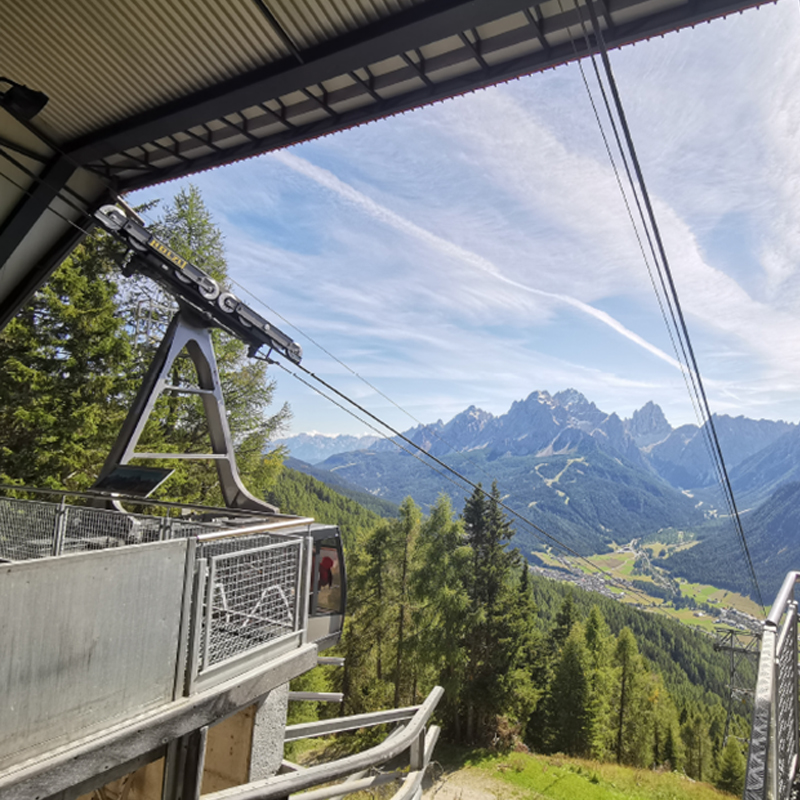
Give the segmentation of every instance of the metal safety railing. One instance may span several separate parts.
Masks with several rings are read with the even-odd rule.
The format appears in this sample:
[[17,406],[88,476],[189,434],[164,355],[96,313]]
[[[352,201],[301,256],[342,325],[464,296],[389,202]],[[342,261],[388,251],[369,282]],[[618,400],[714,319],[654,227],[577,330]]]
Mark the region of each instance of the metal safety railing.
[[745,800],[790,800],[798,768],[798,726],[800,722],[798,711],[798,604],[794,597],[796,584],[800,578],[800,572],[790,572],[786,577],[779,594],[764,625],[756,686],[752,726],[744,793]]
[[[308,800],[334,800],[355,792],[369,790],[394,782],[401,784],[390,800],[420,800],[422,793],[422,782],[440,732],[439,726],[427,725],[445,690],[437,685],[420,706],[384,711],[326,720],[287,727],[285,741],[289,742],[384,724],[400,723],[383,742],[365,751],[330,762],[306,768],[288,765],[290,772],[247,784],[204,795],[202,800],[272,800],[296,796]],[[397,768],[370,774],[379,767],[408,752],[408,769]]]
[[251,541],[246,549],[224,551],[208,555],[200,667],[201,671],[266,643],[298,631],[302,626],[300,601],[302,594],[300,582],[302,578],[301,566],[304,541],[298,538],[253,547]]
[[196,689],[196,683],[254,653],[264,655],[289,640],[298,646],[305,639],[309,606],[309,577],[313,554],[307,535],[312,519],[296,517],[245,517],[213,522],[132,513],[81,505],[68,505],[64,496],[56,503],[0,496],[0,561],[16,562],[186,538],[193,540],[189,557],[193,563],[190,589],[192,601],[187,691]]
[[104,549],[199,535],[222,530],[221,525],[161,516],[121,513],[117,511],[87,506],[69,505],[62,496],[59,503],[4,497],[0,497],[0,559],[7,561],[18,561],[35,559],[75,552]]

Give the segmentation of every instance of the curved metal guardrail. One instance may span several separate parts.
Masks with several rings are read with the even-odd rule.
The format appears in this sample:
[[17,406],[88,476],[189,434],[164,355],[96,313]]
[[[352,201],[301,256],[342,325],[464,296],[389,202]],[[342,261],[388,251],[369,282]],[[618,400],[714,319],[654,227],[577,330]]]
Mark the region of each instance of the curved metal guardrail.
[[790,800],[798,766],[798,726],[800,722],[798,711],[798,605],[794,597],[795,587],[800,577],[800,572],[794,571],[787,575],[764,626],[756,687],[752,727],[743,800]]
[[[289,797],[320,784],[350,778],[338,784],[324,787],[298,795],[304,800],[328,800],[397,780],[404,781],[391,800],[414,800],[421,796],[421,784],[440,731],[438,726],[425,727],[445,691],[437,685],[430,693],[423,704],[419,706],[340,718],[286,728],[286,741],[323,735],[408,719],[402,728],[394,731],[381,744],[357,754],[324,764],[299,769],[291,774],[282,774],[266,779],[202,796],[202,800],[273,800]],[[409,771],[395,771],[370,777],[361,777],[363,772],[398,757],[409,750]]]

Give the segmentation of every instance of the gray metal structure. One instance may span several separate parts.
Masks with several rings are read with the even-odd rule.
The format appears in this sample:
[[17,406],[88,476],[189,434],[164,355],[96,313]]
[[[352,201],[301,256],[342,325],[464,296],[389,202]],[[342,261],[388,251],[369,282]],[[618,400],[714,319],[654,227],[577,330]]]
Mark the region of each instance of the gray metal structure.
[[[284,0],[197,0],[191,4],[145,0],[119,4],[79,0],[66,4],[6,0],[0,31],[0,75],[45,93],[50,101],[32,122],[13,115],[0,87],[0,328],[6,324],[92,225],[91,213],[121,193],[224,164],[560,64],[586,54],[595,45],[581,25],[589,19],[585,0]],[[613,48],[754,6],[760,0],[594,0],[607,46]]]
[[[209,727],[259,702],[317,664],[317,650],[330,631],[315,642],[309,620],[317,604],[320,547],[336,530],[304,518],[254,518],[203,524],[175,518],[122,514],[111,510],[2,497],[0,501],[0,765],[0,800],[39,798],[70,800],[165,757],[164,800],[200,798]],[[349,778],[345,785],[320,790],[309,797],[333,797],[399,779],[398,798],[416,798],[439,731],[427,723],[443,691],[438,687],[421,706],[288,728],[289,740],[382,724],[400,725],[382,745],[347,759],[308,769],[286,767],[292,774],[265,777],[237,789],[243,797],[279,797],[325,782]],[[368,770],[409,751],[410,772],[368,775]],[[283,722],[273,736],[282,748]],[[321,660],[337,666],[338,658]]]
[[[228,424],[223,395],[210,330],[207,323],[189,309],[184,309],[174,316],[162,341],[98,478],[99,483],[118,465],[128,464],[132,459],[185,459],[214,461],[217,470],[220,486],[226,505],[231,508],[277,513],[277,508],[253,496],[245,487],[238,472],[233,442]],[[202,399],[207,422],[212,452],[203,454],[136,452],[136,446],[157,401],[164,392],[199,395]],[[194,365],[198,378],[198,386],[174,386],[171,378],[174,361],[185,351]]]
[[800,716],[798,712],[798,604],[795,598],[795,588],[800,576],[800,572],[790,572],[786,577],[764,626],[760,654],[744,795],[745,800],[790,800],[798,771]]
[[[0,722],[0,773],[47,751],[75,742],[124,718],[170,702],[173,698],[181,654],[176,644],[180,637],[188,539],[100,552],[89,552],[0,566],[0,642],[5,643],[0,660],[0,684],[2,691]],[[129,628],[138,623],[135,635]]]
[[723,741],[726,745],[730,730],[730,724],[734,714],[735,701],[750,712],[752,708],[754,688],[750,673],[751,669],[756,672],[762,631],[746,631],[739,629],[720,626],[716,628],[716,640],[713,647],[717,652],[729,653],[729,666],[728,701]]

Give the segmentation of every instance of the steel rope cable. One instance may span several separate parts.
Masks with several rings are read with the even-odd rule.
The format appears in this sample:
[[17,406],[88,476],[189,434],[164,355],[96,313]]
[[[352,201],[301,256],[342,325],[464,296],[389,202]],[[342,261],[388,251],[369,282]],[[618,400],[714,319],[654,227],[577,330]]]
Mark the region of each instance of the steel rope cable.
[[[587,564],[592,569],[597,572],[589,574],[603,574],[614,585],[622,590],[630,592],[645,600],[651,599],[633,587],[619,583],[612,573],[595,564],[585,556],[583,556],[508,506],[500,500],[499,505],[524,524],[535,530],[566,552]],[[281,364],[270,359],[271,363],[275,364],[304,384],[339,407],[364,424],[388,441],[390,441],[402,450],[412,456],[457,487],[463,493],[465,488],[460,486],[445,474],[396,441],[367,422],[317,389]],[[280,314],[272,309],[263,301],[258,298],[250,291],[237,282],[232,280],[232,282],[277,316],[308,338],[324,352],[378,392],[382,396],[413,419],[416,419],[398,404],[356,373],[347,365],[306,334]],[[474,489],[479,489],[486,497],[490,496],[485,490],[430,454],[399,432],[395,431],[392,427],[381,421],[374,415],[363,409],[368,414],[422,453],[439,463],[447,470],[465,482]],[[86,235],[90,235],[91,231],[85,229],[48,206],[48,210]],[[31,192],[3,173],[0,175],[26,194],[30,196]],[[87,213],[59,195],[59,199],[71,205],[88,219],[92,219]],[[358,404],[348,398],[333,387],[329,388],[361,409]],[[301,368],[317,380],[328,386],[328,384],[305,368]],[[488,477],[494,480],[494,476],[482,469],[477,463],[469,459],[473,463]],[[38,176],[33,175],[34,180],[42,182]],[[438,437],[452,448],[447,441]],[[468,496],[464,492],[464,497]]]
[[[454,453],[462,455],[481,472],[493,481],[497,478],[483,468],[480,464],[466,454],[458,452],[454,446],[381,391],[298,327],[237,281],[231,281],[257,302],[312,342],[317,347],[397,408],[430,432],[451,449]],[[284,365],[268,359],[273,363],[368,427],[384,439],[390,442],[457,486],[453,480],[417,455],[401,445],[396,439],[384,433],[288,369]],[[525,524],[547,537],[569,554],[582,560],[595,570],[607,576],[609,580],[619,587],[637,594],[643,599],[650,600],[648,596],[633,588],[617,583],[614,575],[578,553],[522,515],[512,509],[504,503],[499,503],[502,507]],[[476,484],[408,438],[351,399],[328,384],[309,370],[298,365],[308,374],[369,415],[393,433],[395,437],[400,437],[422,453],[435,461],[467,483],[474,489],[479,488]],[[489,498],[488,493],[480,486],[480,491]]]
[[[427,452],[417,444],[373,413],[301,364],[294,365],[320,384],[388,430],[394,435],[478,492],[491,499],[489,492],[435,456]],[[501,500],[497,500],[498,505],[505,511],[549,540],[565,551],[607,577],[609,581],[645,599],[651,599],[635,588],[621,585],[611,573],[590,561],[588,557],[582,555],[510,507]],[[329,397],[284,365],[268,359],[273,363],[322,396],[342,408],[340,404]],[[393,439],[378,431],[371,425],[347,409],[343,409],[353,416],[405,451],[409,452]],[[432,465],[418,457],[421,462],[433,469]],[[440,474],[439,470],[433,470]]]
[[[722,485],[722,476],[714,449],[705,426],[706,417],[702,412],[701,404],[694,380],[694,374],[691,369],[669,294],[659,264],[653,240],[641,204],[605,89],[596,61],[582,14],[576,0],[575,8],[580,22],[586,48],[590,58],[608,117],[649,247],[664,295],[664,299],[659,291],[646,253],[612,152],[590,88],[573,38],[572,46],[595,118],[621,195],[637,240],[664,323],[683,378],[701,435],[702,440],[712,468],[717,474],[717,480]],[[723,487],[722,496],[730,517],[734,517],[734,511]],[[664,308],[664,300],[669,310],[669,319]],[[560,9],[564,14],[563,3],[559,0]]]
[[[682,349],[686,353],[687,367],[697,400],[704,412],[703,438],[723,491],[723,498],[739,538],[762,609],[766,613],[738,511],[705,391],[697,364],[666,253],[630,132],[595,11],[590,2],[589,7],[595,36],[600,47],[606,73],[637,177],[661,260],[655,261]],[[594,57],[591,58],[606,102],[606,108],[613,125],[614,121],[608,104]],[[628,170],[628,176],[635,195],[635,187]],[[669,292],[664,284],[665,275],[670,287]],[[642,222],[647,231],[646,221],[643,215]],[[624,161],[624,152],[619,144]]]
[[[414,421],[435,438],[439,440],[454,452],[459,452],[451,443],[426,424],[402,407],[387,395],[362,376],[356,372],[345,363],[332,354],[309,335],[302,331],[265,303],[257,298],[248,290],[236,281],[231,279],[232,283],[238,286],[267,308],[305,336],[330,357],[336,361],[356,377]],[[65,197],[63,191],[68,192],[88,206],[92,205],[79,194],[67,186],[62,189],[57,189],[49,184],[47,180],[37,175],[23,165],[0,148],[0,154],[29,176],[32,180],[53,190],[61,201],[70,206],[87,219],[93,223],[93,219],[85,209],[81,209]],[[578,62],[589,97],[596,118],[610,159],[614,168],[618,183],[620,182],[617,170],[601,123],[583,71],[582,65]],[[614,123],[608,108],[608,104],[602,84],[599,80],[599,74],[595,63],[595,71],[598,75],[598,81],[606,103],[606,107],[609,114],[620,151],[630,180],[630,174]],[[90,231],[82,227],[72,220],[48,206],[47,210],[54,214],[85,235],[89,235]],[[82,168],[82,165],[77,162],[62,149],[53,143],[43,139],[45,143],[72,163]],[[488,472],[476,461],[467,454],[462,453],[467,460],[487,477],[493,479],[492,475]],[[5,174],[0,173],[7,180],[30,197],[31,192],[23,187]],[[623,189],[619,186],[630,218],[632,213]],[[587,49],[589,49],[588,37],[583,20],[581,15],[581,23],[587,44]],[[633,224],[634,230],[641,250],[643,250],[637,227]],[[111,189],[113,197],[119,202],[122,197]],[[649,263],[643,253],[646,265],[652,281],[652,276]],[[713,452],[708,445],[710,460],[714,463]],[[577,50],[573,39],[572,41],[573,53],[577,56]],[[699,422],[702,426],[700,415],[695,407],[695,412]],[[662,300],[656,291],[656,296],[660,306]],[[730,515],[734,514],[728,503]],[[559,4],[563,14],[563,7],[560,0]],[[634,192],[638,207],[638,198]],[[672,337],[671,331],[668,325],[668,331]],[[649,240],[649,234],[645,228]]]
[[442,436],[426,423],[424,423],[360,374],[314,339],[311,335],[301,329],[236,280],[231,279],[231,283],[235,285],[254,300],[280,319],[307,339],[324,353],[375,392],[449,448],[453,453],[461,455],[479,471],[491,480],[495,480],[495,476],[488,472],[480,463],[475,460],[466,452],[458,450],[455,445]]
[[[231,283],[237,286],[259,302],[277,316],[284,320],[292,327],[306,337],[326,354],[333,359],[350,372],[356,377],[414,421],[433,436],[446,445],[455,452],[459,451],[446,439],[401,406],[366,379],[355,371],[344,362],[331,353],[308,334],[304,332],[268,305],[254,295],[248,290],[235,280],[231,279]],[[12,157],[0,149],[0,156],[4,157],[24,172],[34,181],[54,190],[57,196],[61,201],[70,206],[93,223],[92,217],[85,210],[80,208],[63,196],[62,190],[54,189],[46,180],[29,170]],[[613,156],[610,152],[607,140],[596,110],[582,67],[579,61],[579,66],[583,77],[596,118],[600,126],[601,133],[617,177],[618,185],[620,182]],[[52,208],[48,207],[49,211],[80,231],[85,235],[89,235],[90,231],[82,227],[74,221]],[[480,471],[489,478],[493,479],[493,476],[488,472],[477,462],[468,455],[463,453],[461,454]],[[31,192],[23,187],[8,176],[0,172],[0,175],[26,194],[31,197]],[[88,206],[90,205],[86,199],[82,197],[68,187],[65,187],[64,191],[68,191]],[[620,189],[630,218],[631,213],[627,198],[620,185]],[[642,250],[641,240],[638,231],[634,223],[634,230]],[[649,263],[643,253],[647,267],[652,279],[652,275]],[[582,18],[581,23],[583,27],[588,49],[588,37],[586,33]],[[572,41],[573,51],[577,57],[577,49]],[[53,147],[59,152],[66,156],[65,152],[54,146]],[[615,129],[615,133],[618,145],[621,149],[618,136]],[[656,291],[657,298],[661,304],[660,297]],[[709,449],[709,456],[714,455]],[[608,103],[606,99],[606,106],[608,111]],[[613,118],[611,118],[609,109],[609,115],[613,124]],[[668,330],[671,337],[671,331],[668,326]],[[696,410],[699,422],[700,417]],[[729,506],[729,511],[732,515],[732,511]],[[601,85],[601,91],[603,91],[602,82]],[[624,152],[621,151],[624,160]],[[118,202],[121,196],[117,196]],[[598,71],[595,64],[595,71]],[[561,0],[559,0],[559,5],[561,5]],[[627,171],[627,162],[625,162]],[[637,202],[638,207],[638,197]]]
[[660,267],[671,290],[667,295],[674,304],[678,322],[678,332],[684,339],[690,367],[706,417],[706,429],[711,439],[726,499],[732,511],[732,519],[741,544],[756,594],[765,617],[766,612],[757,578],[725,463],[704,386],[690,339],[666,252],[627,121],[595,10],[590,0],[588,6],[594,32],[625,140],[660,257]]
[[[407,416],[449,447],[455,453],[459,453],[454,446],[375,386],[308,334],[235,279],[229,278],[230,282],[254,300],[310,341],[324,353]],[[566,552],[585,563],[593,570],[606,576],[610,582],[619,588],[637,595],[648,602],[651,598],[633,587],[620,584],[614,575],[571,548],[500,500],[501,508],[540,534],[537,538],[544,536]],[[424,455],[431,459],[474,489],[478,489],[489,498],[488,492],[436,457],[335,388],[301,365],[296,365],[302,370],[363,412]],[[443,477],[463,492],[464,490],[444,473],[357,415],[312,385],[277,361],[266,359],[280,368],[372,430]],[[491,480],[497,479],[467,454],[460,453],[468,461]],[[155,222],[151,215],[147,214],[151,222]]]
[[[663,311],[662,297],[654,281],[649,261],[643,252],[643,256],[664,321],[683,376],[699,427],[704,424],[705,418],[695,382],[695,373],[691,368],[685,342],[682,337],[672,298],[667,288],[651,230],[647,223],[647,218],[641,204],[628,161],[594,54],[580,9],[575,0],[575,8],[579,18],[586,45],[615,139],[653,260],[672,324],[670,325]],[[710,448],[708,453],[713,466],[714,455]],[[625,193],[618,178],[618,186],[625,197]],[[678,347],[673,336],[673,327],[677,337]],[[616,173],[617,168],[612,156],[612,165]],[[602,132],[602,122],[596,117]],[[632,226],[638,231],[632,218]]]
[[[706,426],[707,417],[702,410],[702,402],[696,384],[696,373],[692,370],[684,341],[681,337],[680,329],[671,297],[666,285],[653,240],[636,188],[603,82],[596,61],[582,14],[576,1],[575,7],[581,26],[587,51],[590,57],[608,116],[636,205],[642,225],[659,278],[672,322],[672,327],[665,313],[661,296],[655,283],[649,261],[642,250],[643,258],[677,359],[702,436],[703,442],[712,467],[716,471],[719,484],[723,486],[723,478],[717,455],[712,445]],[[579,65],[600,132],[603,139],[625,204],[629,211],[629,218],[641,246],[638,229],[631,215],[626,193],[621,184],[616,163],[608,148],[607,139],[582,68],[579,60]],[[729,516],[734,517],[734,510],[723,487],[723,501],[727,508]],[[673,326],[680,348],[676,346],[673,334]],[[577,50],[573,40],[573,51],[577,58]]]
[[[662,286],[664,297],[659,293],[651,265],[645,250],[639,229],[634,219],[629,200],[621,179],[616,161],[612,152],[575,44],[575,40],[571,39],[572,46],[592,110],[621,195],[645,265],[678,365],[682,374],[699,428],[703,423],[703,417],[695,395],[690,386],[690,377],[686,373],[687,368],[669,322],[664,307],[665,300],[676,331],[677,327],[673,310],[658,265],[657,257],[651,235],[648,229],[626,156],[599,71],[596,64],[583,18],[576,0],[575,8],[579,18],[588,54],[589,53],[603,101],[637,209],[654,264]],[[709,458],[713,465],[713,456],[709,449]],[[561,0],[558,7],[565,14]],[[678,340],[682,350],[682,343]]]

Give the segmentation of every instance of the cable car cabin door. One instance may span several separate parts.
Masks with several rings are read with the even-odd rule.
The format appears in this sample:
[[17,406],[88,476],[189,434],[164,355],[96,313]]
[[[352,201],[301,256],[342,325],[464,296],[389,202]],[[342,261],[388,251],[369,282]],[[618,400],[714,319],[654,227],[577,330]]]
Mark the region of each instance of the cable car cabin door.
[[313,543],[312,588],[309,603],[309,614],[307,636],[308,641],[317,643],[320,651],[338,644],[343,626],[346,603],[346,577],[341,538],[338,528],[331,527],[312,531]]

